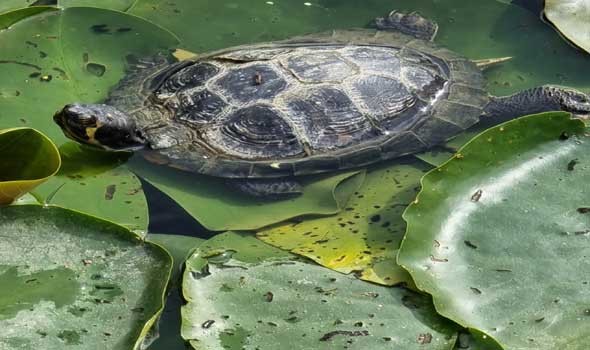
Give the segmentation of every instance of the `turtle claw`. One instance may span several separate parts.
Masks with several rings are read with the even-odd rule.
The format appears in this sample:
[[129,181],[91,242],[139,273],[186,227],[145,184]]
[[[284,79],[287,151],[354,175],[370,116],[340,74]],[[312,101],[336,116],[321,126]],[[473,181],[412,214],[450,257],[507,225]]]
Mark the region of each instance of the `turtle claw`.
[[425,18],[418,13],[414,12],[407,14],[393,10],[387,16],[376,18],[374,22],[375,26],[380,30],[390,30],[397,31],[414,36],[417,38],[425,40],[432,41],[436,35],[438,30],[438,25],[434,22]]

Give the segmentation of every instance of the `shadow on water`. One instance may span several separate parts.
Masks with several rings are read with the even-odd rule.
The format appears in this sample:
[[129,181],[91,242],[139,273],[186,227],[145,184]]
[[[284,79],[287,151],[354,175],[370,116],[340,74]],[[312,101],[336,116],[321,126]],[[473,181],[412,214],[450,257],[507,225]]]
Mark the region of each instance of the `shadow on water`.
[[215,235],[216,232],[208,230],[190,215],[172,199],[162,192],[140,177],[141,182],[148,201],[149,215],[150,219],[148,231],[152,233],[182,235],[207,239]]

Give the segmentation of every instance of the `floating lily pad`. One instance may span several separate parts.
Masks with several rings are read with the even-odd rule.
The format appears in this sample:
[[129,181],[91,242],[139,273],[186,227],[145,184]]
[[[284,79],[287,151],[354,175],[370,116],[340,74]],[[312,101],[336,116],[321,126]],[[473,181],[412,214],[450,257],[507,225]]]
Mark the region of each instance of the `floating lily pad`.
[[301,349],[339,349],[346,347],[361,349],[452,349],[456,330],[453,325],[436,315],[428,298],[403,288],[387,288],[368,283],[297,259],[292,255],[267,245],[250,236],[226,233],[205,242],[188,261],[183,283],[183,294],[188,303],[183,309],[182,335],[196,349],[253,349],[260,348],[277,349],[289,344]]
[[191,252],[200,246],[199,245],[206,240],[194,237],[178,235],[149,233],[146,237],[146,241],[160,245],[169,252],[173,259],[173,267],[171,279],[172,284],[176,283],[180,276],[181,268]]
[[544,15],[545,19],[556,28],[556,30],[574,45],[590,53],[590,1],[586,0],[545,0]]
[[[133,170],[147,181],[172,198],[192,216],[208,229],[214,231],[237,230],[253,230],[305,214],[326,215],[337,213],[341,208],[338,202],[344,202],[358,187],[362,181],[362,177],[358,171],[329,176],[315,176],[304,179],[304,194],[295,198],[286,200],[273,200],[259,199],[229,190],[225,180],[176,170],[165,167],[150,164],[144,161],[133,161],[130,165]],[[343,186],[337,186],[343,181]]]
[[0,348],[8,350],[17,349],[88,349],[97,347],[123,350],[138,349],[163,308],[163,299],[172,263],[170,256],[158,246],[143,242],[140,238],[124,228],[98,219],[61,208],[25,205],[0,208],[0,283],[3,287],[0,291]]
[[[55,7],[40,6],[21,8],[16,7],[16,10],[1,14],[3,12],[0,4],[0,29],[5,29],[9,27],[13,24],[19,21],[28,17],[33,16],[40,13],[48,11],[57,11]],[[1,3],[6,6],[4,2]]]
[[113,10],[125,12],[131,8],[133,4],[137,2],[137,0],[102,0],[98,1],[92,0],[56,0],[59,6],[64,8],[71,7],[96,7]]
[[586,349],[590,338],[587,331],[589,293],[587,272],[590,266],[586,257],[590,253],[589,229],[589,193],[587,184],[590,179],[590,141],[580,120],[572,120],[567,113],[558,112],[524,117],[491,129],[481,134],[458,152],[462,154],[423,177],[423,190],[404,214],[408,227],[397,261],[408,270],[419,288],[433,295],[436,308],[440,314],[496,340],[504,349]]
[[400,215],[414,198],[419,188],[419,180],[430,167],[418,161],[413,164],[391,164],[374,167],[368,171],[364,183],[350,199],[344,209],[336,215],[322,218],[302,218],[259,231],[257,237],[267,243],[309,258],[324,266],[343,273],[355,273],[359,278],[381,284],[390,285],[409,280],[407,273],[394,262],[405,228],[405,223]]
[[[127,55],[146,56],[175,45],[176,39],[166,31],[144,20],[117,12],[90,8],[72,8],[60,11],[48,11],[35,15],[26,9],[0,15],[0,23],[16,18],[23,18],[23,12],[30,16],[12,24],[9,29],[0,31],[0,99],[2,107],[0,111],[0,128],[20,126],[31,126],[45,133],[60,146],[64,160],[64,170],[35,192],[41,200],[49,199],[53,203],[106,218],[124,224],[130,228],[145,231],[147,227],[147,205],[138,179],[123,165],[119,156],[96,152],[83,151],[69,142],[52,119],[52,115],[65,104],[77,101],[84,102],[97,102],[104,98],[109,90],[124,74]],[[84,65],[86,59],[104,66],[105,70],[101,77],[87,71]],[[114,30],[112,36],[96,33],[95,26]],[[128,31],[117,31],[122,28],[132,28]]]
[[45,181],[59,170],[61,162],[60,156],[56,147],[51,140],[41,133],[33,129],[27,128],[14,128],[16,129],[0,130],[0,205],[5,204],[9,204]]

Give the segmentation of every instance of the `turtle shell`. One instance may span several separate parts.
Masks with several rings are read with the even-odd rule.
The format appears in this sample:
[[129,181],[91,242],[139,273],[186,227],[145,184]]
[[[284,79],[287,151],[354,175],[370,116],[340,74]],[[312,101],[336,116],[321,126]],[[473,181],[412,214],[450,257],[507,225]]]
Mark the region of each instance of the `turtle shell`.
[[274,177],[311,174],[362,166],[420,151],[444,141],[478,122],[489,99],[480,70],[469,60],[435,44],[397,33],[357,30],[302,37],[287,41],[239,47],[172,64],[159,60],[143,60],[112,92],[107,102],[133,115],[144,130],[152,148],[146,155],[148,159],[186,170],[222,177]]

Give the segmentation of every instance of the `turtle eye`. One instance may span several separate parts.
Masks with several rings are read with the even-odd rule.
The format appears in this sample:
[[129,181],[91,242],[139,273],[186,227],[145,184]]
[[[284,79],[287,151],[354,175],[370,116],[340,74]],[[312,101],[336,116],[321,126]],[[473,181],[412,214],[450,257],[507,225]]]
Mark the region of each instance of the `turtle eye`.
[[94,116],[88,115],[79,115],[76,121],[77,121],[78,124],[82,126],[96,126],[97,120],[98,119]]

